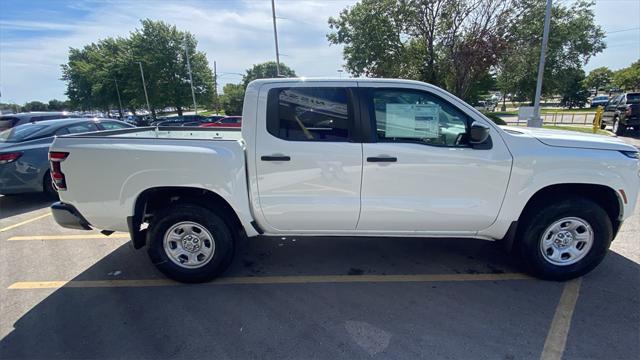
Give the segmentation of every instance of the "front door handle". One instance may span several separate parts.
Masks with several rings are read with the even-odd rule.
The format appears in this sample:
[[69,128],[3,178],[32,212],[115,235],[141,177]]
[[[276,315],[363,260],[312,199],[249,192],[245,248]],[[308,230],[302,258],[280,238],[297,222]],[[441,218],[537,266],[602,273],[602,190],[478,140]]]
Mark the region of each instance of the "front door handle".
[[292,159],[288,156],[284,155],[270,155],[266,156],[261,156],[261,160],[264,161],[289,161]]
[[370,162],[397,162],[397,158],[395,157],[384,156],[381,156],[377,157],[367,157],[367,161]]

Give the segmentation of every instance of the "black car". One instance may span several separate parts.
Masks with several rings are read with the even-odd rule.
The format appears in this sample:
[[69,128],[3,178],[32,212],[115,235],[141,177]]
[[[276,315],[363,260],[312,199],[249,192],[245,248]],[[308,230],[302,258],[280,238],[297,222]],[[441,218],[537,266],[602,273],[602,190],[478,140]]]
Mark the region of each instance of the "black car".
[[613,131],[616,135],[623,135],[626,129],[630,127],[636,130],[640,130],[640,92],[630,92],[618,95],[611,100],[606,106],[603,113],[601,127],[603,128],[608,125],[612,125]]

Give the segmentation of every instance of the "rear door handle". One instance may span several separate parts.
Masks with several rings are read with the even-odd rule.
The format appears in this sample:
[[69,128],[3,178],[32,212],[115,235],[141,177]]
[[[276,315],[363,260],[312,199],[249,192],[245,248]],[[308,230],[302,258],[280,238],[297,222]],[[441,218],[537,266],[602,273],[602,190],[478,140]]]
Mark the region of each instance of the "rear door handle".
[[267,156],[261,156],[261,160],[264,161],[289,161],[292,159],[288,156],[282,155],[271,155]]
[[381,156],[379,157],[367,157],[367,161],[370,162],[397,162],[397,158],[395,157]]

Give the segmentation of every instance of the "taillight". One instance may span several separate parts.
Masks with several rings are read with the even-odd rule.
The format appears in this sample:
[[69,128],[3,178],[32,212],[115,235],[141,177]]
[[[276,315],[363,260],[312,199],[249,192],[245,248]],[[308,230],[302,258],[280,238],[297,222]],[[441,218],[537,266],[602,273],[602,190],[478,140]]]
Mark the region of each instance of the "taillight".
[[23,155],[23,153],[21,152],[13,152],[11,153],[0,153],[0,164],[5,164],[10,163],[15,161]]
[[63,191],[67,189],[66,186],[65,176],[61,170],[61,162],[65,160],[69,154],[68,152],[49,152],[49,156],[52,180],[54,184],[58,191]]

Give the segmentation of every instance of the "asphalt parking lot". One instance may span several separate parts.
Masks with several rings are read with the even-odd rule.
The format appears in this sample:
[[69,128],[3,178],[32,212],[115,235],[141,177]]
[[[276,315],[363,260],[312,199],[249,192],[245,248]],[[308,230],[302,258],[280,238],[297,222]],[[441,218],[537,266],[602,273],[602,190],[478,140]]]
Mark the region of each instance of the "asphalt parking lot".
[[105,237],[95,232],[74,231],[57,226],[49,214],[45,197],[27,196],[0,198],[0,358],[109,358],[322,359],[417,358],[498,359],[637,359],[640,353],[640,216],[636,214],[625,222],[604,262],[584,278],[565,283],[542,281],[526,277],[498,245],[480,240],[444,239],[320,238],[256,238],[240,245],[234,262],[221,280],[201,285],[180,285],[165,279],[148,261],[145,250],[132,250],[125,233]]

